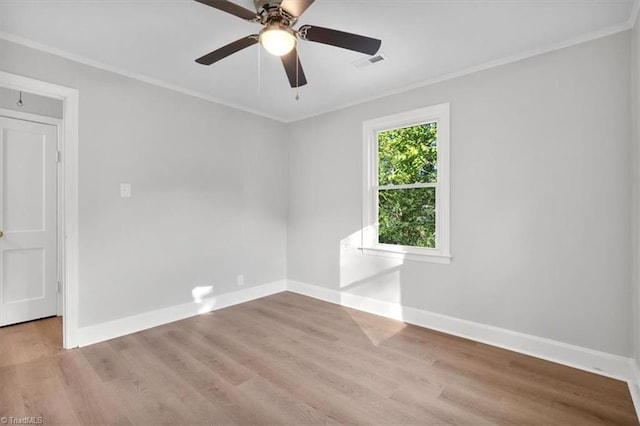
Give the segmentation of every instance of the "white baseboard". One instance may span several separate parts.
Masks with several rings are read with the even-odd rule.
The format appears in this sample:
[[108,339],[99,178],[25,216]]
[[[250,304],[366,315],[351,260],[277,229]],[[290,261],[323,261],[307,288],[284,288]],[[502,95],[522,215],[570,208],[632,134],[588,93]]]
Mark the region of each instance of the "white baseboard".
[[275,282],[215,296],[207,300],[208,304],[193,302],[169,307],[78,329],[78,342],[81,347],[129,334],[219,309],[235,305],[285,291],[289,291],[335,304],[394,319],[521,353],[628,382],[631,395],[640,419],[640,370],[635,360],[535,336],[409,307],[291,280],[282,280]]
[[544,338],[430,312],[361,296],[295,281],[289,279],[286,290],[347,307],[398,320],[517,352],[621,380],[631,382],[633,375],[631,360],[627,358]]
[[284,280],[283,280],[210,297],[201,303],[192,302],[168,307],[123,318],[78,329],[78,343],[80,347],[104,341],[165,324],[208,312],[246,302],[285,291],[288,283]]

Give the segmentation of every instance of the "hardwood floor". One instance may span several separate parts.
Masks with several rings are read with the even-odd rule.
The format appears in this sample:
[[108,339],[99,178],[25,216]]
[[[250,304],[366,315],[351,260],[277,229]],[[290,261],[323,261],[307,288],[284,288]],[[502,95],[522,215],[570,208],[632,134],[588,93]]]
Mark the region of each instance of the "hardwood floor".
[[627,386],[619,381],[452,336],[341,307],[290,293],[280,294],[87,347],[68,351],[60,350],[60,323],[56,318],[0,329],[0,417],[42,416],[45,424],[146,424],[420,424],[546,424],[573,425],[602,424],[638,424]]

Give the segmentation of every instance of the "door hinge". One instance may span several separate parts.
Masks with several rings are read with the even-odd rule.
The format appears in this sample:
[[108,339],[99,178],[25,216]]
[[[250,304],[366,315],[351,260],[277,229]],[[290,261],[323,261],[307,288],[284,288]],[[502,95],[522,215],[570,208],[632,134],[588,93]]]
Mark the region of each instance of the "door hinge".
[[62,162],[62,153],[59,149],[57,152],[57,162],[60,163]]
[[57,293],[61,293],[62,287],[61,282],[59,281],[57,281],[57,285],[56,289]]

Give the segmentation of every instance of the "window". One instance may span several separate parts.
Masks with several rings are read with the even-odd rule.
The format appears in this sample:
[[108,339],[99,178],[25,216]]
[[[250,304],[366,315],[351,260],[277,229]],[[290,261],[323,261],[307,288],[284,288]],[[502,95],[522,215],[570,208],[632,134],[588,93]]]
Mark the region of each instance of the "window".
[[364,169],[363,228],[362,250],[367,254],[387,255],[408,259],[450,264],[449,237],[449,103],[430,107],[364,122]]

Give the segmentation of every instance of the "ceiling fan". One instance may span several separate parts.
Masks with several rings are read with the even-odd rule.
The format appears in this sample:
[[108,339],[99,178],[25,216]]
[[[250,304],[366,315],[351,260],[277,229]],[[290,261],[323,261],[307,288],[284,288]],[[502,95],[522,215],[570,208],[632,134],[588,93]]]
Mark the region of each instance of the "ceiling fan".
[[252,11],[227,0],[195,0],[198,2],[233,15],[245,20],[263,25],[263,29],[257,34],[247,36],[198,58],[196,62],[205,65],[210,65],[252,45],[259,43],[271,54],[280,56],[291,87],[295,88],[308,84],[298,57],[296,46],[298,39],[330,45],[371,55],[376,54],[380,47],[382,40],[336,30],[310,25],[304,25],[297,29],[293,28],[302,14],[315,0],[253,0],[257,12]]

